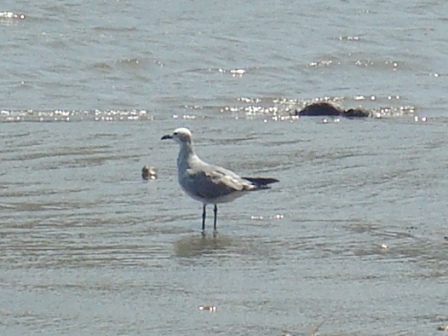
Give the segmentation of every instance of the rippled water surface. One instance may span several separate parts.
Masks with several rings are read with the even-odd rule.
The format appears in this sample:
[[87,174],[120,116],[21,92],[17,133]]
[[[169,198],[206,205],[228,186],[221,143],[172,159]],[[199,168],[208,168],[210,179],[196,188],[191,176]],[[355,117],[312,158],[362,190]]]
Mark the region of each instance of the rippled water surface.
[[[0,39],[2,43],[0,87],[0,295],[0,335],[311,335],[317,327],[319,335],[432,335],[447,322],[448,242],[447,219],[448,179],[447,120],[446,9],[445,2],[318,2],[307,4],[278,1],[265,5],[237,2],[192,2],[100,1],[91,4],[68,0],[53,2],[5,1],[0,8]],[[212,235],[212,206],[208,208],[207,235],[200,235],[202,205],[184,195],[177,184],[175,161],[179,146],[159,139],[180,125],[192,129],[200,157],[245,175],[276,177],[281,181],[270,188],[219,206],[218,235]],[[374,117],[363,120],[290,117],[294,110],[316,100],[330,100],[348,108],[359,106],[372,110]],[[157,180],[142,181],[141,169],[145,164],[158,168]],[[216,306],[216,312],[200,311],[200,306]]]

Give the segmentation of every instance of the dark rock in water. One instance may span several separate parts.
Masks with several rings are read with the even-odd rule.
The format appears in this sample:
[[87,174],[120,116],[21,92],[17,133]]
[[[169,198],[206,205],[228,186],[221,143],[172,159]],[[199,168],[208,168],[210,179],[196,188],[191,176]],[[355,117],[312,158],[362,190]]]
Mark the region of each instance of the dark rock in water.
[[146,165],[142,168],[142,178],[145,180],[153,180],[157,178],[157,169],[153,167]]
[[303,108],[302,110],[298,111],[296,109],[295,115],[300,116],[341,116],[344,111],[342,108],[332,103],[326,102],[319,102],[317,103],[313,103]]
[[361,118],[368,117],[370,116],[370,112],[367,110],[363,108],[356,108],[352,109],[349,109],[345,111],[341,114],[343,117],[352,118]]
[[309,116],[313,117],[320,116],[327,116],[331,117],[340,116],[348,118],[362,118],[370,116],[370,112],[367,110],[360,107],[351,109],[345,110],[341,107],[333,103],[329,102],[319,102],[308,105],[301,110],[296,110],[295,113],[296,116]]

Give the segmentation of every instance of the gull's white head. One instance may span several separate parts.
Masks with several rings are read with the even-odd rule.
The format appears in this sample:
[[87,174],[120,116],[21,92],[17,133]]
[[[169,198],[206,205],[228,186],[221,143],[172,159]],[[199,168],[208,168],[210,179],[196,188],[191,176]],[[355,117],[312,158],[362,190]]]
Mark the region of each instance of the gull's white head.
[[166,135],[161,138],[163,140],[168,139],[172,139],[176,142],[180,144],[185,143],[191,143],[192,138],[192,134],[190,130],[186,128],[177,128],[179,129],[175,129],[171,135]]

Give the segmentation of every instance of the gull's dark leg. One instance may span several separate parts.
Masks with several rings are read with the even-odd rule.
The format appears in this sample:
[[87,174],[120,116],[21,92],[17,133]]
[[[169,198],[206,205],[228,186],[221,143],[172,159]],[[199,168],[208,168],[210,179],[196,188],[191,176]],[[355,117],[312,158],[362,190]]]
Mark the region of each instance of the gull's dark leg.
[[216,233],[217,229],[217,206],[215,203],[214,208],[214,230]]
[[202,222],[202,232],[206,231],[205,230],[205,226],[206,212],[206,204],[204,204],[203,207]]

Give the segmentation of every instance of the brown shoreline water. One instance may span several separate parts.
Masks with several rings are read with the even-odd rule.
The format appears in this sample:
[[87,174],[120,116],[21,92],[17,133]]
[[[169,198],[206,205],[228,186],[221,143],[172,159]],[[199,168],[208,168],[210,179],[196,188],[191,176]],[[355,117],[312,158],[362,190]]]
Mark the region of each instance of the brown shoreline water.
[[[301,119],[295,122],[269,122],[224,118],[219,120],[219,132],[214,120],[188,121],[197,141],[197,151],[205,159],[230,168],[242,174],[253,173],[278,177],[281,182],[269,190],[249,195],[221,207],[219,234],[213,238],[211,222],[207,222],[207,236],[200,236],[200,205],[180,192],[175,173],[176,145],[159,142],[160,135],[173,128],[179,121],[118,123],[32,123],[0,124],[0,134],[8,143],[0,149],[1,163],[0,242],[1,248],[0,297],[9,304],[0,310],[2,335],[23,334],[192,334],[210,334],[309,335],[315,326],[325,320],[318,332],[323,335],[427,334],[444,323],[447,273],[445,211],[446,189],[444,143],[439,135],[445,128],[444,123],[419,123],[412,120],[359,122],[347,120],[325,124],[316,119]],[[146,163],[159,168],[158,180],[142,181],[140,169]],[[198,310],[200,306],[215,306],[216,312]]]
[[[447,146],[446,49],[446,2],[438,1],[383,2],[379,3],[356,1],[293,3],[281,0],[266,5],[251,2],[105,1],[86,2],[62,0],[24,2],[5,0],[1,12],[26,15],[22,20],[6,14],[0,20],[2,48],[0,86],[0,297],[0,335],[267,335],[309,335],[320,324],[319,335],[428,335],[444,333],[436,329],[448,322],[447,299]],[[189,127],[193,132],[200,157],[244,175],[274,176],[281,181],[268,191],[252,194],[220,207],[218,237],[211,235],[211,221],[207,222],[207,236],[200,236],[201,205],[181,193],[176,176],[177,146],[160,142],[160,137],[178,127]],[[315,101],[331,101],[347,109],[360,107],[377,112],[382,117],[353,120],[342,118],[294,118],[291,113]],[[142,181],[141,170],[145,164],[158,168],[158,179]],[[216,311],[199,310],[201,306],[216,307]]]

